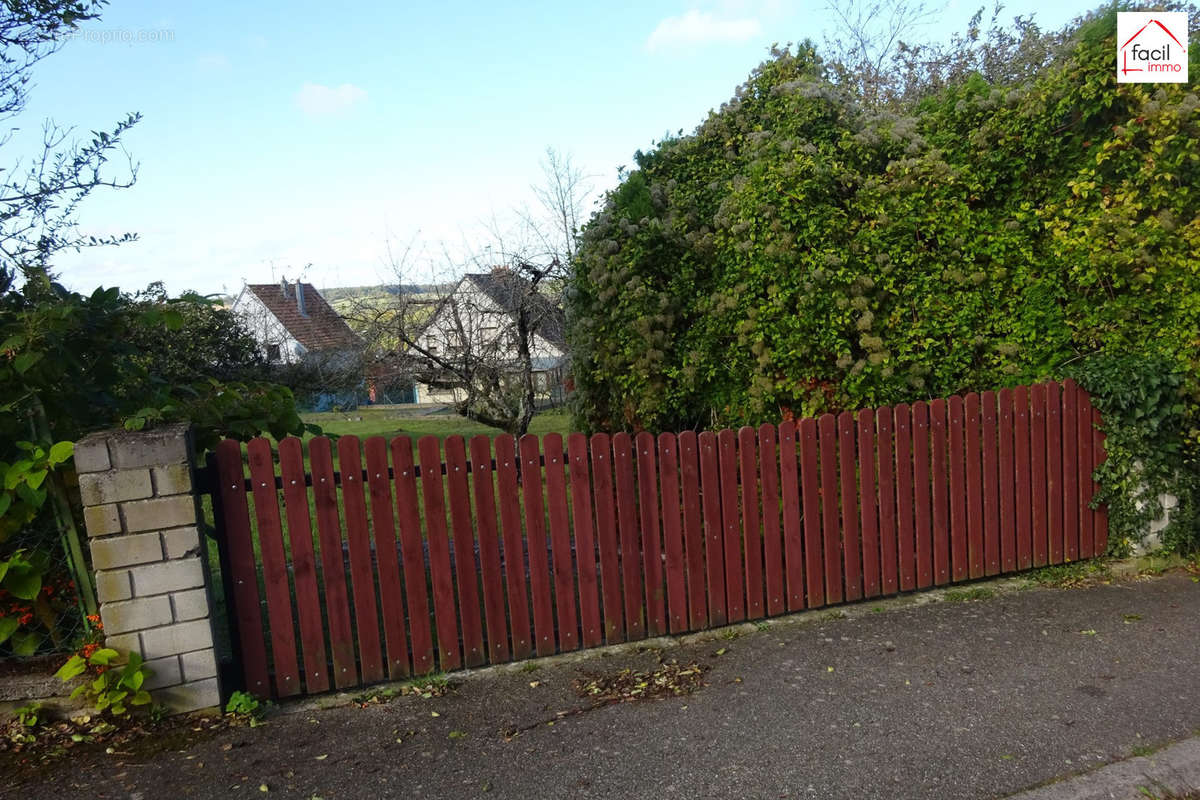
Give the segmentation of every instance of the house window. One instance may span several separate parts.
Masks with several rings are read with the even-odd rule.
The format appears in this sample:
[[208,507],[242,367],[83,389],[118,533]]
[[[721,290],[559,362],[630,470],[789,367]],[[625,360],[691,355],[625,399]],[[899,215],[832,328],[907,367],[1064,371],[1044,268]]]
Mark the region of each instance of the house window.
[[280,346],[277,344],[269,344],[267,347],[267,360],[271,362],[280,361]]

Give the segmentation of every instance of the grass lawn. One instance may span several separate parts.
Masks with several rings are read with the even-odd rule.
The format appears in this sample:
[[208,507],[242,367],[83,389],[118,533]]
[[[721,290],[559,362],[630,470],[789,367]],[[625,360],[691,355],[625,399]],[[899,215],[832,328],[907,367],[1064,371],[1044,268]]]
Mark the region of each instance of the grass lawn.
[[[364,439],[373,436],[393,437],[403,435],[411,436],[414,441],[426,435],[435,435],[441,440],[456,434],[468,438],[481,434],[494,438],[502,433],[498,429],[452,414],[413,415],[411,411],[394,408],[363,407],[351,412],[331,412],[302,414],[303,421],[321,426],[325,432],[337,435],[354,435]],[[529,433],[540,436],[554,432],[565,435],[570,432],[570,415],[565,409],[554,409],[538,413],[532,418]]]

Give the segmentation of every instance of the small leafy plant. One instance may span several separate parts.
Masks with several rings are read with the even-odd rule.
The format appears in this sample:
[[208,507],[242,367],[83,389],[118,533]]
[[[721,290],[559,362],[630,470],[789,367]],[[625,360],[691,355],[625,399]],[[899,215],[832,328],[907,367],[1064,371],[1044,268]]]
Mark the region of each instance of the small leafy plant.
[[261,722],[263,714],[262,703],[253,695],[247,692],[238,690],[232,693],[225,707],[225,712],[239,721],[247,723],[251,727],[257,727]]
[[135,652],[130,652],[124,665],[114,663],[121,656],[116,650],[109,648],[98,648],[86,655],[74,654],[55,674],[64,683],[88,672],[94,675],[92,679],[76,687],[71,694],[72,699],[85,697],[92,708],[101,713],[107,712],[116,717],[121,717],[129,713],[129,706],[143,706],[151,703],[151,696],[143,687],[145,680],[153,673],[144,664],[141,655]]

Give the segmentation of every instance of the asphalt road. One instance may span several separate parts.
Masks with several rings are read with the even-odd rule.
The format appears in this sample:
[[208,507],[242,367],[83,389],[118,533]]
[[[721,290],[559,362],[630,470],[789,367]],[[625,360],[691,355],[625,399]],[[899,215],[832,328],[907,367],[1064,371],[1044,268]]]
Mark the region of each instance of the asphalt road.
[[[1081,589],[1030,589],[967,602],[942,602],[879,609],[870,602],[852,607],[850,618],[831,619],[829,613],[772,621],[768,629],[637,653],[592,656],[569,663],[549,663],[533,671],[491,670],[467,677],[448,696],[429,699],[403,697],[384,705],[301,710],[272,716],[265,726],[225,731],[205,741],[148,755],[93,755],[34,775],[12,795],[28,800],[86,794],[91,797],[192,798],[258,797],[341,798],[581,797],[596,798],[997,798],[1190,736],[1200,727],[1200,585],[1181,572],[1161,577]],[[580,675],[653,668],[661,657],[706,666],[705,686],[688,696],[591,708],[571,687]]]

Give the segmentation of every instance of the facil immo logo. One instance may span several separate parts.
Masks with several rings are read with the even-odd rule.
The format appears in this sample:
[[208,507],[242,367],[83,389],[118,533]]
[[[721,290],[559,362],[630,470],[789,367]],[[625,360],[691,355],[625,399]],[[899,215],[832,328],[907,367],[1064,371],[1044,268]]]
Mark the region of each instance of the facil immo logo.
[[1152,83],[1165,82],[1188,83],[1188,16],[1186,12],[1118,12],[1117,31],[1117,75],[1119,83],[1147,82]]

